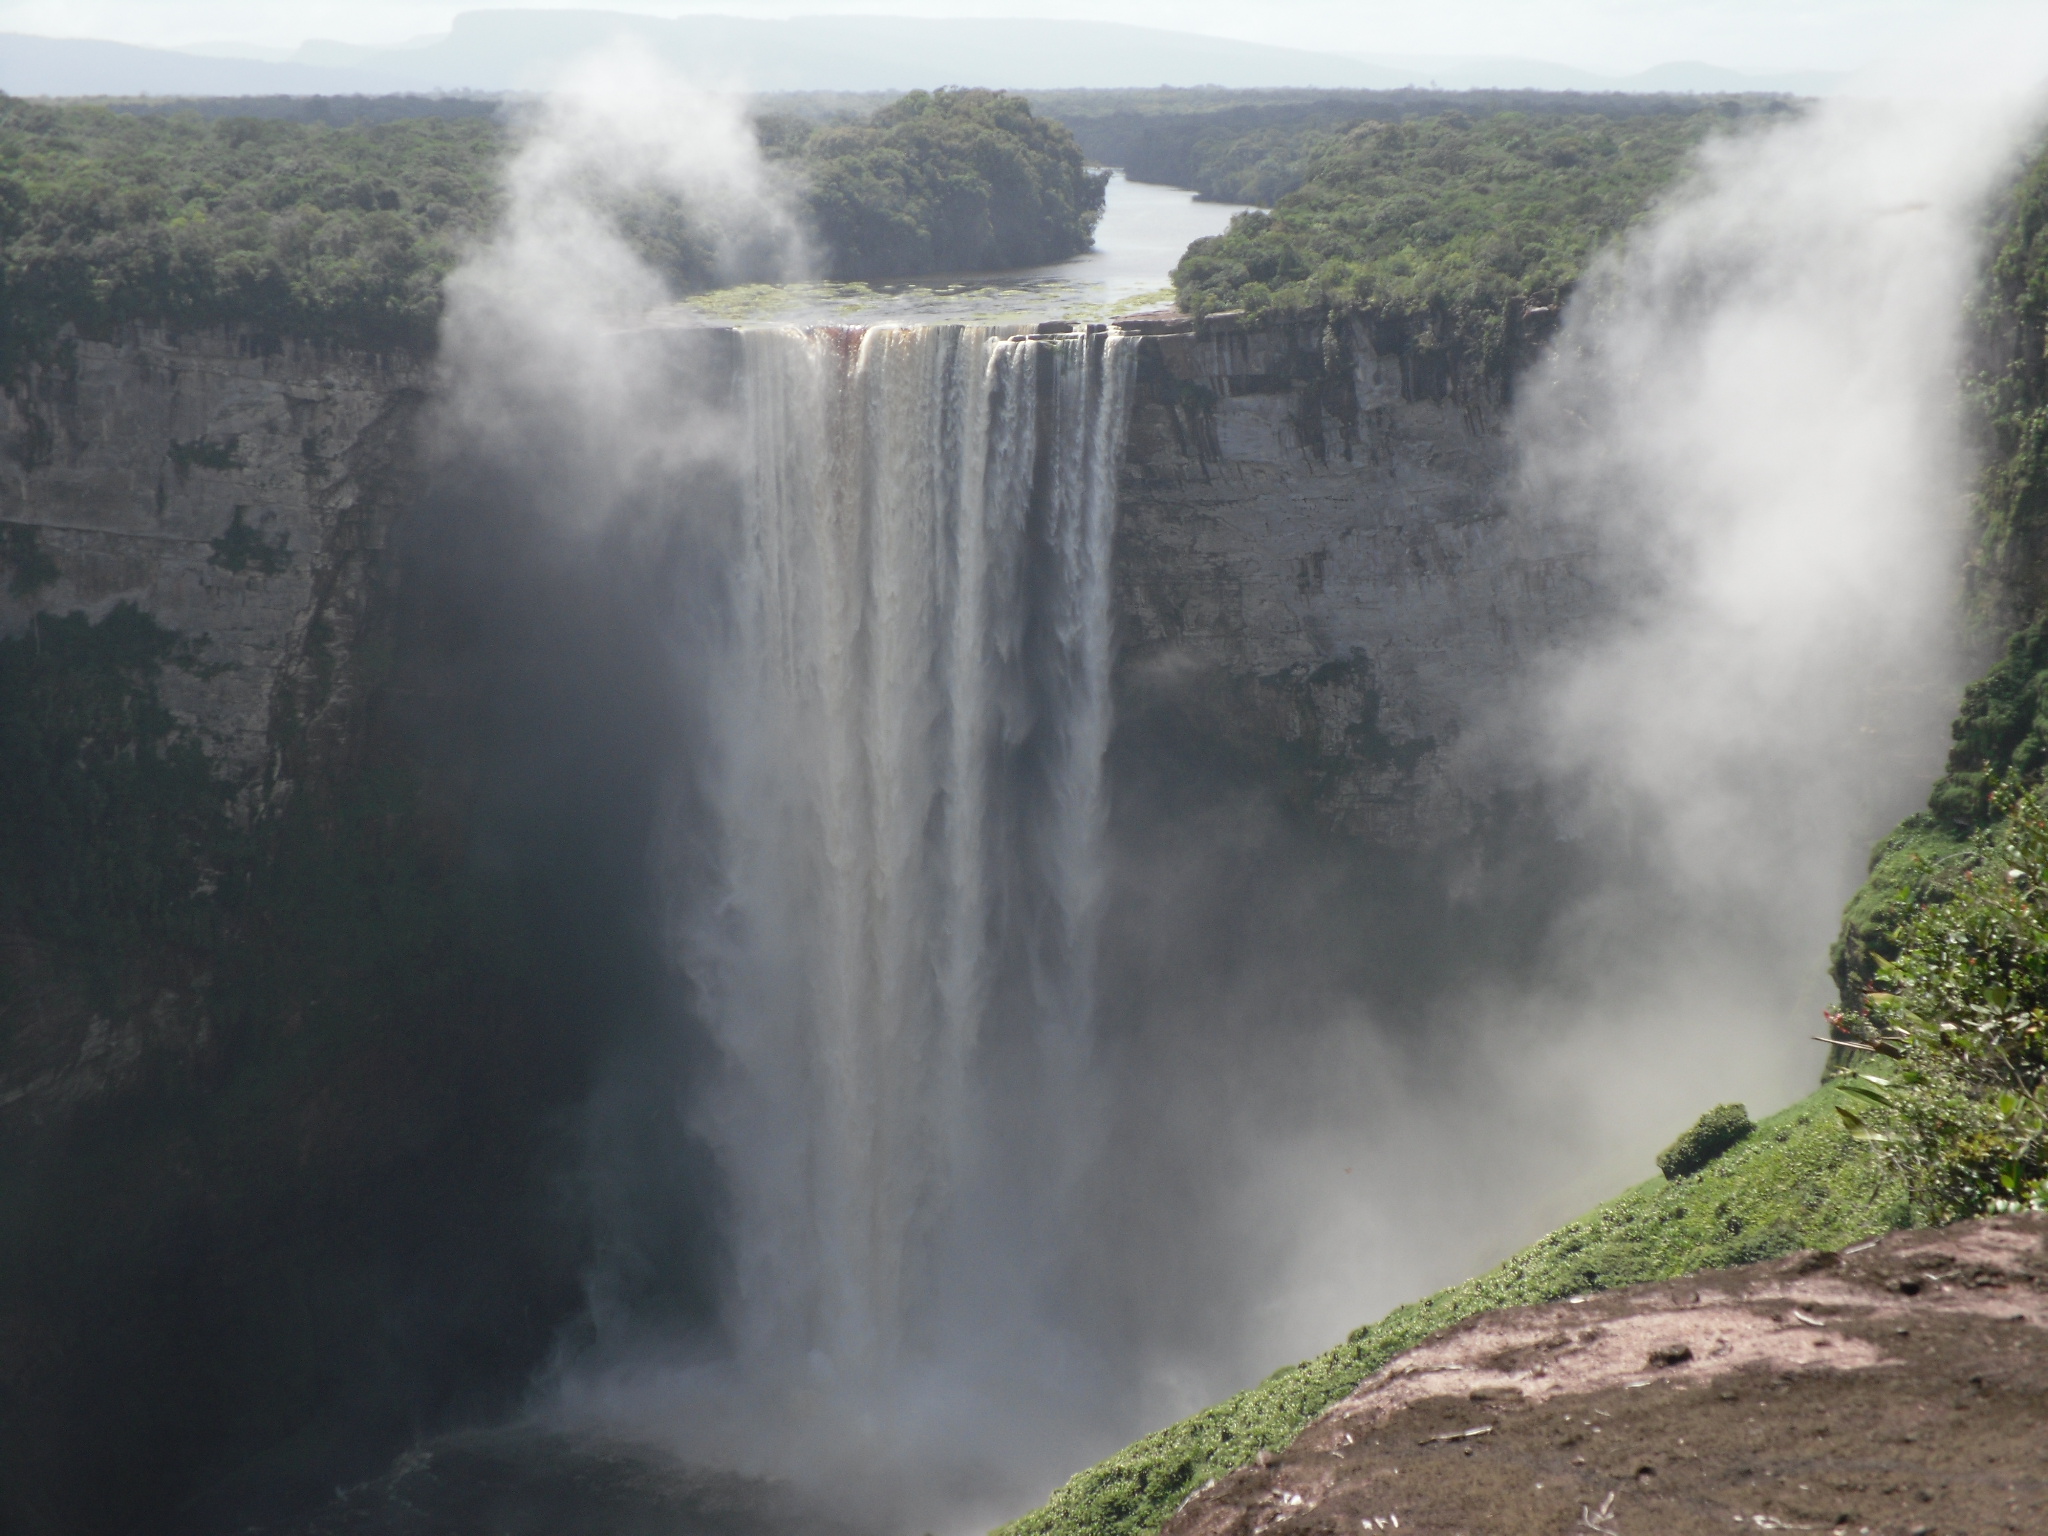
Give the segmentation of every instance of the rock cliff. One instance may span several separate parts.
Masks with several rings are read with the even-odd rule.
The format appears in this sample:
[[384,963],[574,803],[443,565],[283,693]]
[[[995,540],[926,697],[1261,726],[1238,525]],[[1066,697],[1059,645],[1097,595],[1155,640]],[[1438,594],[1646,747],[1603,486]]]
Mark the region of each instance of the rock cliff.
[[1457,388],[1407,351],[1380,348],[1368,327],[1244,327],[1224,316],[1199,325],[1172,317],[1131,322],[1150,334],[1144,345],[1121,496],[1117,570],[1120,718],[1135,722],[1164,712],[1201,737],[1223,744],[1326,825],[1372,842],[1418,847],[1458,833],[1470,817],[1469,789],[1461,788],[1451,749],[1475,713],[1507,684],[1517,662],[1584,611],[1590,598],[1570,536],[1511,514],[1504,494],[1513,461],[1497,393]]
[[[328,351],[245,332],[133,332],[72,347],[0,395],[0,615],[23,721],[56,696],[80,723],[48,733],[49,821],[118,853],[123,884],[64,910],[43,888],[80,859],[25,841],[15,905],[0,915],[0,1163],[21,1176],[1,1266],[0,1526],[81,1531],[133,1530],[177,1502],[170,1530],[224,1529],[371,1472],[408,1438],[509,1406],[584,1303],[590,1231],[559,1197],[579,1154],[566,1131],[596,1094],[661,1096],[669,1068],[626,1070],[680,1044],[644,885],[674,761],[661,623],[675,602],[676,555],[562,532],[558,493],[497,458],[423,473],[419,437],[434,394],[427,364]],[[1182,748],[1226,760],[1224,813],[1276,791],[1301,817],[1262,854],[1276,870],[1322,856],[1404,909],[1435,871],[1402,886],[1356,848],[1378,843],[1424,864],[1471,819],[1450,749],[1523,648],[1568,621],[1583,599],[1568,551],[1505,513],[1499,401],[1467,398],[1366,334],[1256,330],[1173,318],[1144,321],[1116,563],[1121,793],[1182,771]],[[1413,971],[1417,923],[1363,922],[1298,881],[1344,930],[1325,944],[1246,925],[1236,842],[1199,879],[1153,881],[1142,839],[1121,823],[1119,889],[1187,887],[1216,907],[1149,924],[1154,907],[1120,901],[1104,943],[1120,1052],[1167,1051],[1197,991],[1246,949],[1291,970],[1304,947],[1348,955],[1374,941]],[[712,1307],[712,1210],[675,1220],[715,1180],[690,1148],[651,1141],[642,1160],[662,1180],[642,1305],[697,1316]],[[155,711],[158,698],[207,755],[182,843],[157,788],[130,783],[100,721]],[[133,606],[171,634],[166,664],[95,671],[42,643]],[[171,773],[192,765],[159,733],[146,744]],[[1193,933],[1201,964],[1156,940]]]
[[102,614],[127,601],[189,641],[184,660],[163,677],[164,700],[197,735],[216,767],[253,787],[278,775],[278,751],[343,708],[367,609],[370,568],[412,492],[413,431],[427,394],[427,369],[413,360],[346,354],[248,332],[172,333],[136,328],[113,342],[71,342],[60,362],[32,369],[0,398],[0,528],[11,573],[0,603],[0,631],[17,632],[34,612]]
[[[1497,396],[1454,388],[1358,325],[1336,330],[1155,317],[1130,323],[1145,336],[1123,481],[1116,574],[1122,714],[1136,722],[1163,713],[1235,754],[1327,825],[1370,841],[1421,845],[1456,830],[1467,813],[1450,752],[1474,710],[1504,684],[1516,662],[1586,607],[1568,540],[1509,516],[1502,494],[1512,463]],[[13,578],[0,598],[0,631],[17,632],[32,612],[100,614],[129,601],[192,643],[185,664],[164,677],[164,695],[220,768],[253,786],[277,779],[289,743],[347,713],[353,655],[367,620],[371,573],[393,524],[417,493],[415,431],[432,383],[428,368],[411,360],[343,354],[255,334],[136,331],[114,342],[81,342],[0,397],[0,521]]]

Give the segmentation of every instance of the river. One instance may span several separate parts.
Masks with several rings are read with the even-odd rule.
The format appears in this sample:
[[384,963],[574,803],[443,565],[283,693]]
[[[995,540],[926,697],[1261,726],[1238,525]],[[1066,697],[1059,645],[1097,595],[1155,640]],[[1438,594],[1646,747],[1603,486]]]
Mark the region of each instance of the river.
[[1170,274],[1191,241],[1222,233],[1243,205],[1201,201],[1185,189],[1133,181],[1114,170],[1092,250],[1059,263],[990,273],[944,274],[892,282],[813,282],[741,285],[697,295],[662,311],[658,319],[673,324],[730,323],[823,324],[931,323],[998,324],[1047,319],[1094,320],[1173,303]]

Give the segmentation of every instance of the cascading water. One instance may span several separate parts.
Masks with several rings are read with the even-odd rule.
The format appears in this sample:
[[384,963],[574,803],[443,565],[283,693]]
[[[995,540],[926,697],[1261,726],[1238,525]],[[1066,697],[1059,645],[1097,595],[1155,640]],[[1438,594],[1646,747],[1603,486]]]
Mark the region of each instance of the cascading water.
[[709,785],[717,882],[682,905],[681,955],[725,1064],[699,1118],[731,1190],[732,1318],[739,1379],[768,1386],[886,1391],[891,1374],[941,1350],[949,1317],[988,1314],[992,1287],[1027,1283],[1086,1139],[1086,1082],[1108,704],[1110,547],[1133,342],[1114,331],[1012,338],[984,328],[748,330],[739,339],[744,506],[726,577],[729,625],[713,667]]

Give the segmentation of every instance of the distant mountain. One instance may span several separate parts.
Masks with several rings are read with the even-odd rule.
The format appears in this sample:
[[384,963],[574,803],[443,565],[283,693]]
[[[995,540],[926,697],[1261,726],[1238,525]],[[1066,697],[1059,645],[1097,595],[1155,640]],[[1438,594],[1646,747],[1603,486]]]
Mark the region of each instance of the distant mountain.
[[1404,83],[1448,89],[1522,89],[1598,91],[1713,93],[1781,92],[1803,95],[1826,95],[1847,78],[1846,72],[1800,71],[1750,73],[1699,62],[1670,62],[1624,76],[1607,75],[1546,61],[1514,57],[1399,56],[1366,55],[1367,61],[1406,76]]
[[285,63],[253,57],[214,58],[100,42],[0,36],[0,89],[19,94],[330,94],[353,91],[518,90],[547,86],[576,58],[623,39],[638,43],[685,75],[708,83],[764,91],[891,90],[959,84],[1027,88],[1138,88],[1166,86],[1393,88],[1414,85],[1601,90],[1815,90],[1831,76],[1754,77],[1705,65],[1671,64],[1625,80],[1540,61],[1505,58],[1377,58],[1256,44],[1154,28],[1090,21],[822,16],[775,20],[701,14],[671,19],[592,10],[485,10],[460,14],[447,34],[398,48],[371,48],[329,41],[308,41]]
[[323,68],[301,63],[201,56],[97,40],[50,38],[0,32],[0,91],[24,96],[345,94],[405,90],[406,81],[371,69]]
[[423,47],[369,54],[312,43],[299,57],[351,61],[356,66],[403,74],[415,87],[494,89],[543,87],[577,56],[621,39],[635,40],[687,76],[762,90],[891,90],[948,85],[1111,87],[1169,84],[1384,87],[1403,84],[1401,73],[1354,58],[1101,22],[826,16],[771,21],[708,14],[669,19],[593,11],[506,10],[463,13],[445,38]]

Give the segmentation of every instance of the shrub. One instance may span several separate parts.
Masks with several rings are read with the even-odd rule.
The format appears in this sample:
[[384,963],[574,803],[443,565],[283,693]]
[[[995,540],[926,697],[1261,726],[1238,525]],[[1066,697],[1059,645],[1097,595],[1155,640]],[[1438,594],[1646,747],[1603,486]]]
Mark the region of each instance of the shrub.
[[1722,1104],[1707,1112],[1655,1160],[1667,1180],[1674,1180],[1699,1171],[1748,1136],[1755,1128],[1743,1104]]
[[1845,1073],[1838,1085],[1862,1101],[1863,1110],[1838,1109],[1853,1133],[1884,1146],[1903,1174],[1919,1215],[1935,1222],[2004,1209],[2048,1207],[2048,939],[2048,811],[2040,789],[1994,788],[1990,804],[2003,818],[1971,839],[1975,864],[1946,885],[1942,899],[1919,908],[1897,934],[1897,957],[1877,963],[1878,985],[1837,1025],[1861,1053],[1880,1057],[1884,1070]]

